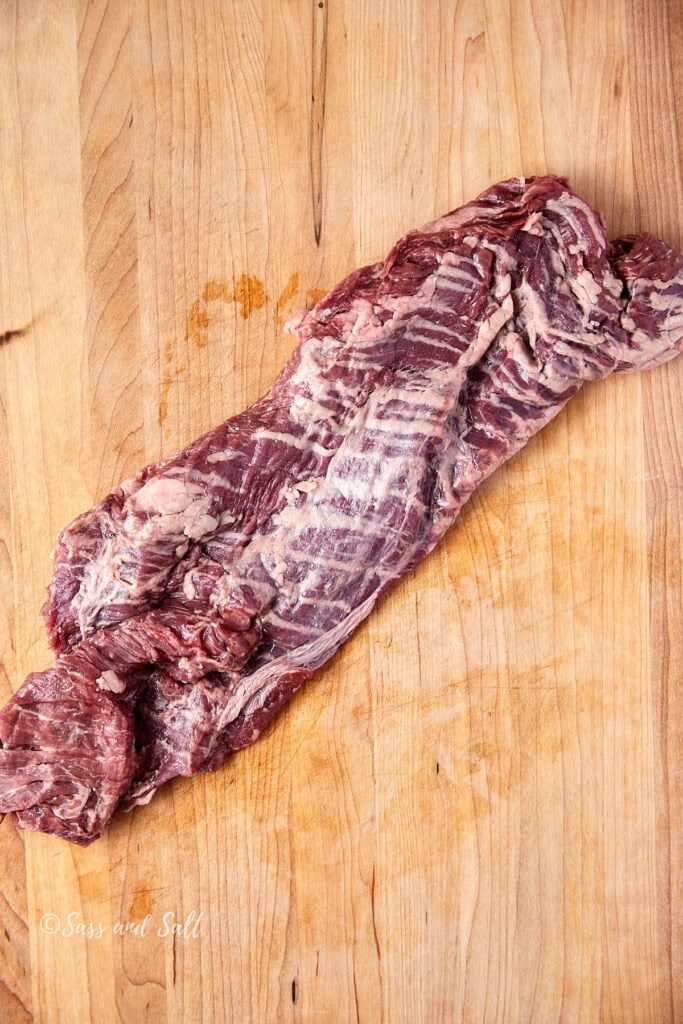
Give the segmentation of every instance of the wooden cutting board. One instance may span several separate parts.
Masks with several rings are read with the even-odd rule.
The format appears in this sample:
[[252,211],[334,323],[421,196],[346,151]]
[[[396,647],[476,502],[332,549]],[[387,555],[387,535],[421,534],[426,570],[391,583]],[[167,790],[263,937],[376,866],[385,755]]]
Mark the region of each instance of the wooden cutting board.
[[[106,837],[87,850],[1,825],[0,1020],[14,1022],[408,1022],[595,1022],[661,1024],[683,1019],[681,884],[683,367],[683,362],[587,388],[550,427],[482,488],[439,550],[393,593],[260,740],[214,775],[169,785],[150,806],[117,818]],[[58,528],[143,464],[167,454],[260,396],[293,349],[281,323],[359,264],[382,257],[399,234],[471,198],[492,181],[517,174],[560,172],[605,215],[611,234],[647,229],[682,247],[683,7],[675,0],[441,0],[282,0],[91,2],[5,0],[0,6],[0,586],[2,699],[50,660],[38,612],[50,574],[49,552]]]

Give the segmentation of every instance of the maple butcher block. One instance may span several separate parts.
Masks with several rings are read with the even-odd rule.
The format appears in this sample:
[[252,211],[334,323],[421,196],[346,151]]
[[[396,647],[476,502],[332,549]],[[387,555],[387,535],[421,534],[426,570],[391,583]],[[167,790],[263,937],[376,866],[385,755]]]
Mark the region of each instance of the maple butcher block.
[[[258,742],[231,758],[219,772],[170,783],[149,806],[117,816],[104,837],[86,850],[1,823],[0,1019],[11,1022],[322,1021],[667,1024],[683,1019],[681,883],[682,629],[683,360],[586,387],[544,431],[478,490],[437,551],[388,595],[328,666],[298,694]],[[0,5],[0,357],[0,588],[2,701],[50,660],[40,609],[51,570],[50,552],[59,528],[146,463],[169,455],[266,392],[296,343],[282,325],[357,266],[382,258],[400,235],[462,204],[493,182],[516,175],[559,173],[604,216],[611,237],[646,230],[683,248],[681,119],[683,10],[674,0],[636,2],[299,0],[10,3]]]

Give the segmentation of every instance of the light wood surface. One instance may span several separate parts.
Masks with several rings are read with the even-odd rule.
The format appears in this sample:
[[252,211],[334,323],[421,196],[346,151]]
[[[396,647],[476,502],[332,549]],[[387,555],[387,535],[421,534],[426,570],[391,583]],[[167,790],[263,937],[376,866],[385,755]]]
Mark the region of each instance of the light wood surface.
[[[662,1024],[683,1020],[681,795],[683,790],[682,627],[683,366],[683,362],[587,388],[543,434],[481,489],[439,550],[387,598],[326,670],[296,698],[261,740],[214,775],[171,784],[148,807],[118,818],[105,838],[87,850],[0,825],[0,1020],[11,1022],[255,1022]],[[611,234],[647,229],[682,247],[683,6],[676,0],[415,0],[168,0],[0,1],[0,697],[50,660],[39,615],[57,529],[144,463],[173,451],[261,395],[293,348],[280,323],[360,263],[382,257],[399,234],[467,200],[495,180],[522,173],[559,172],[605,214]],[[169,914],[188,925],[186,935],[160,935]],[[116,934],[149,916],[144,934]]]

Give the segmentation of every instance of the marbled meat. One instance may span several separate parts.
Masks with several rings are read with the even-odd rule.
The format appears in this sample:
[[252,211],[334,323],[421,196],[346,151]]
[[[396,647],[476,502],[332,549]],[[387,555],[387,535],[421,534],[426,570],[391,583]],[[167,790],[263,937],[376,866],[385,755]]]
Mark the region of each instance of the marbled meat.
[[288,324],[300,344],[267,395],[178,454],[137,474],[60,532],[54,555],[54,574],[44,612],[55,660],[52,668],[30,675],[0,714],[0,812],[14,812],[18,824],[86,845],[100,835],[115,811],[146,803],[167,779],[218,768],[228,754],[252,743],[287,700],[335,653],[392,584],[411,570],[437,543],[480,482],[553,418],[584,382],[665,362],[683,348],[683,257],[647,233],[608,244],[602,219],[558,177],[500,182],[471,203],[400,239],[384,261],[354,271],[313,308]]

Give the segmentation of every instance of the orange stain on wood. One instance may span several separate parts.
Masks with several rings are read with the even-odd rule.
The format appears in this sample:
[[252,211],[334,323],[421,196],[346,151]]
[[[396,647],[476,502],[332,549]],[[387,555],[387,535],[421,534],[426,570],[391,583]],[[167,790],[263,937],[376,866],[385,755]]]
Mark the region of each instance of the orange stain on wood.
[[[201,349],[207,347],[209,320],[208,304],[216,302],[235,303],[240,307],[241,316],[246,320],[254,311],[262,308],[270,301],[263,282],[253,275],[243,273],[231,283],[211,278],[206,282],[199,297],[192,305],[187,318],[186,341]],[[285,308],[299,293],[300,275],[295,270],[290,275],[274,304],[275,324],[282,326],[290,313]],[[170,373],[171,347],[168,342],[165,352],[165,367],[162,374],[158,414],[158,424],[163,426],[168,414],[168,396],[174,378]],[[305,292],[305,308],[310,309],[327,294],[326,290],[313,288]]]
[[158,425],[162,426],[168,415],[168,395],[172,382],[172,378],[169,367],[172,357],[172,347],[170,341],[166,341],[164,348],[164,367],[161,384],[158,414]]
[[328,290],[322,289],[309,289],[305,295],[305,307],[309,310],[321,300],[324,296],[328,294]]
[[247,319],[252,312],[264,306],[268,300],[263,283],[258,279],[250,275],[242,274],[235,282],[233,300],[241,306],[242,318]]
[[231,285],[226,282],[212,279],[206,282],[200,298],[194,302],[188,315],[186,339],[199,348],[205,348],[208,340],[207,334],[209,323],[207,304],[217,301],[234,302],[240,306],[242,318],[246,319],[256,310],[262,308],[269,300],[263,283],[253,275],[241,274]]
[[295,297],[298,291],[299,285],[299,276],[298,272],[293,272],[290,276],[288,280],[275,303],[275,319],[277,324],[280,325],[284,323],[286,318],[283,314],[285,307],[289,300]]
[[220,300],[227,302],[233,301],[234,297],[234,293],[226,283],[214,280],[211,280],[206,283],[202,293],[202,298],[204,302],[210,302]]
[[128,917],[133,923],[144,919],[146,915],[150,913],[152,908],[152,900],[149,891],[145,890],[140,890],[135,892],[129,908]]
[[168,414],[168,393],[172,383],[172,379],[168,371],[165,371],[161,384],[158,414],[158,425],[162,426],[166,419]]
[[186,340],[191,341],[199,348],[206,348],[207,340],[207,333],[209,322],[208,314],[202,304],[202,300],[198,299],[193,304],[190,311],[187,322],[187,327]]

